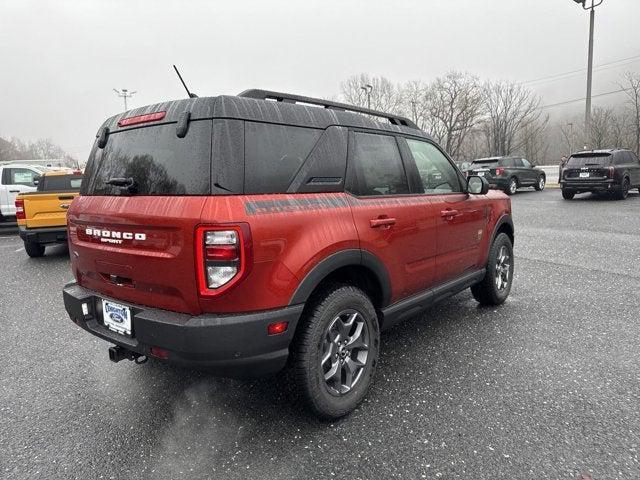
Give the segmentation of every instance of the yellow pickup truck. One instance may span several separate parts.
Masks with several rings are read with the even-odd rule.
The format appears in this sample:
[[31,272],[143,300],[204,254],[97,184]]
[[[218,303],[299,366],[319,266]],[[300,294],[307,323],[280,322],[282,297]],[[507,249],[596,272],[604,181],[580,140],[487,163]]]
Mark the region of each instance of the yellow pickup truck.
[[83,174],[79,171],[62,170],[60,171],[48,171],[33,180],[37,183],[37,191],[19,194],[15,200],[17,222],[20,236],[24,242],[25,250],[30,257],[40,257],[44,255],[46,245],[67,242],[67,228],[66,215],[72,201],[79,193]]

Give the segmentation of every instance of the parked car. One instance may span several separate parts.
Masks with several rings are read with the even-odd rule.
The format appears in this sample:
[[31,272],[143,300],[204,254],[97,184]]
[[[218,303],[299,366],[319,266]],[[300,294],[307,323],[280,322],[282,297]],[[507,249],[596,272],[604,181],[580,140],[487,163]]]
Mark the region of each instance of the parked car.
[[525,187],[533,187],[538,191],[544,190],[546,183],[546,175],[544,171],[532,165],[528,160],[518,157],[492,157],[474,160],[467,170],[472,174],[482,176],[486,178],[492,188],[501,190],[510,195],[515,194],[518,188]]
[[78,195],[83,177],[81,171],[71,172],[67,169],[58,171],[46,171],[33,179],[37,185],[36,191],[19,194],[15,201],[17,222],[20,236],[23,241],[26,253],[31,257],[40,257],[44,255],[46,245],[67,243],[67,229],[66,214],[74,198]]
[[468,287],[480,304],[499,305],[508,297],[514,275],[513,230],[510,199],[488,190],[487,181],[474,175],[466,179],[440,147],[407,118],[312,98],[252,89],[237,96],[187,99],[148,106],[110,118],[100,129],[87,165],[80,195],[72,204],[68,214],[71,265],[76,281],[64,286],[64,304],[71,319],[83,329],[115,345],[109,351],[111,360],[156,358],[187,366],[206,367],[225,376],[267,375],[281,370],[289,362],[308,404],[320,417],[337,418],[353,410],[365,396],[377,366],[381,331]]
[[588,192],[597,193],[605,193],[613,195],[619,199],[626,199],[631,188],[640,188],[640,162],[638,158],[632,151],[625,149],[609,149],[607,150],[594,150],[575,153],[571,155],[562,171],[561,185],[563,198],[568,200],[573,199],[576,194]]
[[44,170],[44,168],[27,164],[13,163],[0,164],[0,219],[3,217],[11,217],[16,216],[15,201],[18,194],[37,190],[34,179],[40,175]]

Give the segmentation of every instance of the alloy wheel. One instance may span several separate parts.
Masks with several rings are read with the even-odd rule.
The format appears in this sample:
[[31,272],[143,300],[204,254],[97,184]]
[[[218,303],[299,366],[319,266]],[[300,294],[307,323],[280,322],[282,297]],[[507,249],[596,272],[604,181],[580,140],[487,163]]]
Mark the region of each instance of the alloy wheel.
[[351,391],[361,378],[369,356],[370,333],[362,314],[355,310],[349,309],[341,312],[334,318],[325,331],[322,348],[321,367],[325,382],[330,392],[335,395],[342,395]]
[[509,285],[511,273],[511,256],[506,246],[501,246],[496,259],[495,280],[496,288],[500,291],[505,290]]
[[544,177],[540,177],[538,186],[540,190],[543,190],[545,186],[545,179]]
[[516,179],[512,179],[509,185],[509,189],[511,194],[515,194],[517,190],[517,183]]

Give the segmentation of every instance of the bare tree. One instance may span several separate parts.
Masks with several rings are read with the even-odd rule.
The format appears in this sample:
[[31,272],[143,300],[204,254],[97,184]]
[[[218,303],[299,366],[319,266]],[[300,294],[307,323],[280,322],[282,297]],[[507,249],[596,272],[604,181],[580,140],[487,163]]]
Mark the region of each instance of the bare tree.
[[443,77],[438,78],[428,85],[424,97],[425,121],[424,127],[431,133],[454,159],[459,160],[461,156],[463,144],[470,133],[479,122],[484,111],[482,90],[477,77],[467,73],[455,72],[449,72]]
[[403,98],[397,87],[389,80],[383,77],[373,77],[363,73],[349,78],[341,83],[341,90],[342,96],[347,103],[362,107],[367,107],[367,93],[362,87],[367,85],[371,85],[370,94],[370,104],[372,109],[397,114],[402,112],[403,102]]
[[523,155],[527,159],[533,164],[544,164],[548,153],[547,132],[547,127],[548,117],[537,118],[523,124],[518,136],[520,145],[521,145],[519,150]]
[[591,125],[590,130],[588,133],[588,144],[594,149],[601,149],[611,147],[611,129],[612,119],[615,115],[611,108],[594,107],[591,116]]
[[631,125],[633,133],[634,148],[636,155],[640,156],[640,74],[635,74],[631,72],[626,72],[623,77],[624,79],[621,86],[625,91],[628,98],[626,105],[629,112]]
[[425,128],[426,111],[425,100],[427,91],[427,87],[421,80],[413,80],[415,81],[410,81],[403,85],[400,90],[402,101],[402,109],[405,114],[418,125],[421,129]]
[[540,109],[540,97],[525,87],[512,82],[504,81],[486,82],[483,88],[483,96],[487,111],[487,117],[483,124],[483,129],[488,152],[492,155],[509,155],[520,149],[523,145],[522,141],[530,136],[521,134],[525,126],[540,128],[542,124],[546,122]]

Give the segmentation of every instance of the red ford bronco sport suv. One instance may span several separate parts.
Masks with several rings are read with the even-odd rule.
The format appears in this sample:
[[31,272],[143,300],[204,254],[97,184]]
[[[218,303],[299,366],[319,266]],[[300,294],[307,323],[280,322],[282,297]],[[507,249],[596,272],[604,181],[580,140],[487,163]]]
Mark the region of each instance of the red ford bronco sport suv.
[[229,377],[275,373],[290,363],[309,406],[320,416],[335,419],[352,411],[365,396],[374,374],[380,347],[380,332],[444,299],[469,287],[480,304],[496,305],[504,302],[510,291],[514,265],[512,248],[514,235],[509,199],[502,192],[489,192],[487,181],[474,175],[466,179],[436,143],[409,120],[389,114],[311,98],[251,89],[237,96],[186,99],[144,107],[111,118],[99,129],[79,195],[68,211],[69,245],[74,282],[64,286],[65,309],[77,325],[112,344],[110,358],[142,361],[149,356],[187,366],[206,367]]

